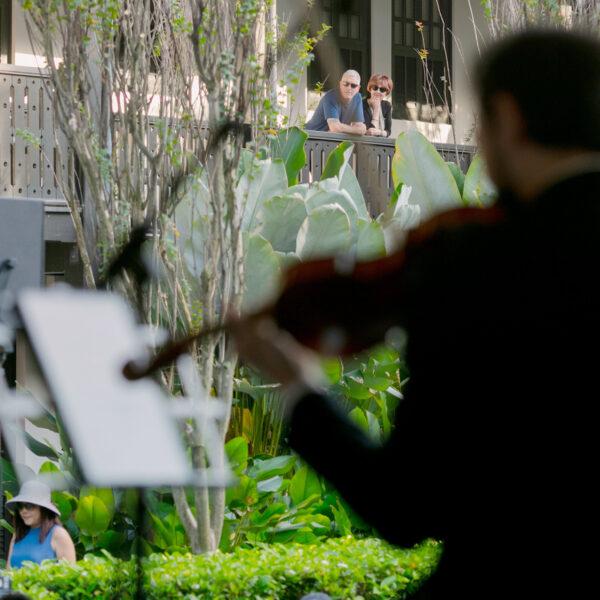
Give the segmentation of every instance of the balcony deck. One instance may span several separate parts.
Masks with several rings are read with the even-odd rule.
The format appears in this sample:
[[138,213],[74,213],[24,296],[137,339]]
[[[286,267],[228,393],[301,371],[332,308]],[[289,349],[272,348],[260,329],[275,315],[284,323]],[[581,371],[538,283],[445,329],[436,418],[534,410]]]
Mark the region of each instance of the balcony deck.
[[[0,197],[38,198],[44,201],[47,215],[45,233],[46,240],[71,243],[75,241],[69,210],[59,185],[59,180],[72,182],[74,175],[74,161],[63,133],[55,129],[48,79],[35,68],[0,65],[0,134],[4,143],[0,145]],[[317,180],[321,177],[329,153],[342,141],[350,141],[355,144],[352,163],[370,211],[375,216],[385,209],[393,190],[391,164],[394,151],[394,139],[310,131],[306,145],[307,163],[301,174],[302,182]],[[470,163],[475,150],[472,146],[434,144],[444,160],[458,162],[464,171]]]

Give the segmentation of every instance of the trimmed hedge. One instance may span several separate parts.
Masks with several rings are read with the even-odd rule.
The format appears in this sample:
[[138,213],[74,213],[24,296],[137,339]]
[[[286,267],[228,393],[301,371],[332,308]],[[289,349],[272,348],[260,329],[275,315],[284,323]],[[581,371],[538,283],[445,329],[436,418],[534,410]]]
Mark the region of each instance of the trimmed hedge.
[[[441,554],[441,545],[432,541],[427,541],[409,550],[392,548],[380,540],[346,537],[327,541],[319,545],[288,544],[284,545],[268,545],[253,549],[239,549],[233,552],[199,556],[155,554],[144,560],[145,578],[145,597],[150,600],[184,599],[193,600],[263,599],[268,600],[298,600],[302,595],[316,591],[328,593],[334,598],[399,599],[418,589],[434,570]],[[12,572],[14,587],[35,599],[54,600],[81,600],[89,598],[128,600],[134,595],[135,562],[89,556],[75,565],[47,563],[41,566],[34,565]]]

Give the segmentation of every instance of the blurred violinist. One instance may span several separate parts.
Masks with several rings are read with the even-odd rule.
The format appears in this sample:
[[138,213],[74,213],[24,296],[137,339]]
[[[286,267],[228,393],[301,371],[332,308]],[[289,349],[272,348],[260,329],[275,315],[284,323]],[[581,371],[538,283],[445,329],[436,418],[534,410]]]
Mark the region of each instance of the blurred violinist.
[[[600,42],[584,35],[551,30],[522,32],[493,46],[480,61],[476,73],[481,145],[490,174],[501,194],[495,208],[462,209],[443,214],[412,232],[405,248],[385,263],[379,279],[369,275],[339,273],[315,283],[310,297],[296,301],[298,325],[294,328],[293,307],[275,309],[272,320],[256,320],[234,330],[241,356],[286,387],[291,446],[332,483],[359,514],[390,542],[407,547],[429,537],[443,540],[444,554],[437,572],[417,595],[422,598],[583,598],[595,585],[594,554],[584,550],[595,537],[597,517],[596,454],[597,345],[600,338],[600,290],[597,282],[600,259]],[[408,335],[406,358],[410,374],[391,437],[384,446],[374,445],[350,422],[320,387],[316,357],[297,341],[308,339],[307,326],[300,319],[312,302],[314,313],[334,320],[337,330],[345,323],[348,340],[359,333],[363,339],[381,338],[388,326],[402,326]],[[287,295],[308,289],[294,273]]]

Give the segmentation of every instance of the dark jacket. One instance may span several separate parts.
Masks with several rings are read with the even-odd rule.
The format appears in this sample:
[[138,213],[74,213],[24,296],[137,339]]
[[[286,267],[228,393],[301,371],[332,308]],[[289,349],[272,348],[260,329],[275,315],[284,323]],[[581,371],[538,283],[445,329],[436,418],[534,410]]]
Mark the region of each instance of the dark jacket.
[[[392,106],[390,102],[383,100],[381,104],[382,113],[384,118],[385,128],[388,138],[391,134],[392,122]],[[363,101],[363,105],[364,121],[367,129],[374,127],[379,128],[379,124],[371,122],[373,116],[371,107],[366,98]]]
[[[427,537],[442,539],[446,548],[438,571],[426,585],[421,597],[434,599],[471,598],[583,598],[594,585],[596,554],[586,548],[596,540],[598,495],[597,489],[598,423],[597,417],[600,328],[600,298],[598,268],[600,264],[600,176],[599,172],[580,175],[556,184],[532,203],[522,204],[503,199],[503,214],[499,220],[442,228],[422,242],[407,248],[405,265],[397,281],[402,298],[395,311],[395,321],[409,334],[406,357],[410,375],[391,438],[382,448],[374,445],[325,397],[314,393],[303,398],[292,413],[290,444],[338,489],[355,510],[390,542],[407,547]],[[374,298],[374,306],[363,306],[366,315],[385,299]],[[562,574],[576,565],[577,574]]]

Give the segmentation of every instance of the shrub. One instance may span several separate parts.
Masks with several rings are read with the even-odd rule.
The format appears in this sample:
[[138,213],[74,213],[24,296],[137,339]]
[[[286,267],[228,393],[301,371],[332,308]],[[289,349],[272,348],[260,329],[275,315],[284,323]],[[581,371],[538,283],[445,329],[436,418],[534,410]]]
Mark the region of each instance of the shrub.
[[[231,553],[218,552],[202,556],[154,554],[143,561],[145,573],[145,597],[149,600],[187,599],[192,600],[260,599],[269,600],[297,600],[304,594],[314,591],[328,592],[333,598],[398,599],[416,590],[434,571],[441,553],[441,545],[429,540],[411,549],[395,549],[376,539],[359,540],[349,537],[331,540],[319,545],[289,544],[285,545],[275,544],[253,549],[238,549]],[[33,599],[56,600],[61,599],[78,600],[88,598],[129,600],[133,597],[135,568],[134,561],[121,561],[111,558],[88,557],[75,565],[47,563],[41,566],[32,565],[12,573],[15,588],[31,595]]]

